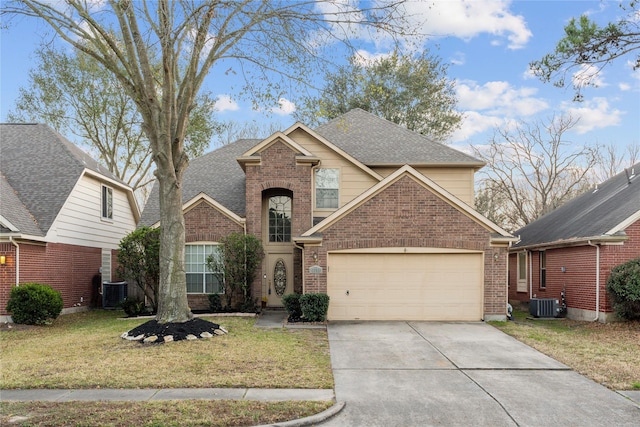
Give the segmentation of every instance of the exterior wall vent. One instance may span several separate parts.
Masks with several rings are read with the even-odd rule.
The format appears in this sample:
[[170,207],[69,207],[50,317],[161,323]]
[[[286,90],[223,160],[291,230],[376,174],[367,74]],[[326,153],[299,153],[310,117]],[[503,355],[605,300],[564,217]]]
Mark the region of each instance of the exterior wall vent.
[[558,299],[550,298],[538,299],[540,298],[532,298],[529,302],[529,312],[533,317],[547,318],[560,317],[562,314],[562,308]]

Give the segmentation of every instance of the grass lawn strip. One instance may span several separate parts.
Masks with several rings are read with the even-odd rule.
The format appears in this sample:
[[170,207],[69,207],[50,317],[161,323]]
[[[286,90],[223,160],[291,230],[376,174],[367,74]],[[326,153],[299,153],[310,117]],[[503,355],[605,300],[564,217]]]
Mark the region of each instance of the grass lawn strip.
[[51,326],[1,332],[0,340],[0,362],[2,366],[1,388],[213,388],[334,388],[326,330],[259,329],[253,327],[255,319],[243,317],[215,318],[230,334],[201,340],[145,345],[120,338],[122,333],[149,319],[121,320],[122,311],[96,311],[61,316]]
[[529,320],[526,312],[514,311],[515,322],[491,322],[494,326],[519,340],[566,365],[583,375],[614,390],[627,390],[640,389],[640,322],[616,322],[605,324],[597,322],[584,322],[565,319],[555,320]]
[[139,402],[0,402],[0,425],[27,426],[108,426],[119,427],[140,426],[240,426],[268,424],[301,418],[322,412],[332,406],[334,402],[298,402],[210,401],[191,400],[187,401]]

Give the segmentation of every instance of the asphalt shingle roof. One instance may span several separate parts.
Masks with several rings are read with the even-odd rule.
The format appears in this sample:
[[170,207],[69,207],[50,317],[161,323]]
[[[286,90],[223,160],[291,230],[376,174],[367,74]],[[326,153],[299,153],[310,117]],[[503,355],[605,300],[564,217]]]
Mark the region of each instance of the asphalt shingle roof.
[[[236,159],[262,140],[244,139],[224,146],[200,157],[191,160],[183,178],[183,202],[190,200],[200,193],[204,193],[241,217],[245,217],[245,174]],[[150,226],[156,223],[160,219],[158,185],[155,184],[143,211],[140,224]]]
[[595,189],[587,192],[575,198],[546,215],[513,233],[520,236],[521,240],[514,248],[557,242],[567,242],[586,238],[602,236],[624,221],[640,211],[640,162],[627,170],[630,176],[632,170],[636,173],[629,180],[626,172],[622,172],[601,184]]
[[[40,230],[39,236],[46,234],[85,168],[101,174],[119,182],[121,181],[79,148],[45,124],[0,124],[0,170],[6,183],[2,182],[2,200],[0,204],[0,213],[16,226],[22,223],[26,230],[19,230],[26,234]],[[21,208],[15,205],[17,199],[33,219],[36,229],[32,229],[28,221],[23,223],[14,216]],[[15,198],[11,198],[10,191],[14,194]]]
[[425,136],[379,117],[361,109],[353,109],[345,114],[330,121],[316,128],[316,132],[366,165],[381,165],[388,164],[393,165],[464,164],[482,166],[483,162],[458,150],[436,142]]
[[[482,166],[482,162],[457,150],[435,142],[424,136],[404,128],[360,109],[356,109],[317,128],[316,132],[364,164],[388,165],[399,165],[460,164],[468,166]],[[245,217],[245,174],[236,160],[262,140],[239,140],[191,161],[183,179],[183,203],[203,192],[241,217]],[[160,219],[158,189],[155,184],[142,214],[140,224],[149,226],[155,224]]]

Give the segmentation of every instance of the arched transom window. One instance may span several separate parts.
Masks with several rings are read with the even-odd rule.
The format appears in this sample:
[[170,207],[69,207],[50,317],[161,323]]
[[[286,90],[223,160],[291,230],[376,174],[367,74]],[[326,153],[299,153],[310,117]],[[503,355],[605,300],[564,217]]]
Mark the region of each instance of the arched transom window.
[[291,223],[292,201],[291,197],[279,195],[281,196],[273,196],[269,198],[269,242],[291,242]]

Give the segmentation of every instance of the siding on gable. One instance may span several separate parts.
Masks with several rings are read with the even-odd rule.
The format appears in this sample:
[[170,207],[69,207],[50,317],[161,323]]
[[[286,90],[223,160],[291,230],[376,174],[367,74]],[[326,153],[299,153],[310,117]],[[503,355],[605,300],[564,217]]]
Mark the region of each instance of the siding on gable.
[[[446,190],[451,193],[470,206],[475,207],[474,200],[475,196],[474,189],[474,168],[459,168],[415,167],[416,170]],[[384,177],[388,176],[397,170],[397,168],[381,167],[373,167],[372,169]]]
[[47,240],[67,244],[110,249],[116,249],[124,236],[136,228],[134,214],[125,192],[116,187],[113,187],[113,220],[102,220],[101,215],[101,182],[94,178],[84,175],[78,182],[52,225],[47,235]]
[[[379,181],[340,155],[316,140],[305,132],[298,130],[293,132],[289,136],[314,155],[321,159],[318,168],[333,168],[340,169],[339,207],[341,207],[377,183]],[[334,210],[324,209],[317,209],[313,208],[313,217],[325,217],[331,214]],[[312,206],[315,206],[315,181],[312,177]]]

